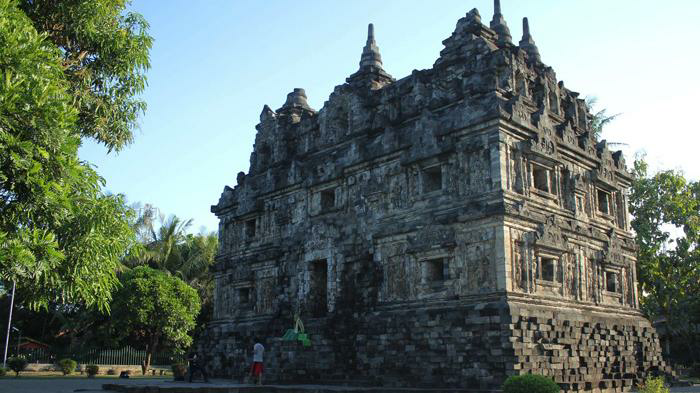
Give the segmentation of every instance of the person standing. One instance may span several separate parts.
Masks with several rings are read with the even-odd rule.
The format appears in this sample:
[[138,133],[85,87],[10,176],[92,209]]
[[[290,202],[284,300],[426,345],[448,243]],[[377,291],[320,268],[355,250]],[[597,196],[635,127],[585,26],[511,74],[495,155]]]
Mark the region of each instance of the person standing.
[[258,380],[255,382],[260,385],[262,384],[263,364],[263,359],[264,347],[257,337],[254,339],[255,343],[253,347],[253,361],[251,369],[251,375]]
[[202,360],[196,351],[193,351],[189,353],[187,360],[189,364],[189,382],[192,383],[193,375],[197,370],[201,373],[205,383],[209,382],[207,374],[205,370],[205,366]]

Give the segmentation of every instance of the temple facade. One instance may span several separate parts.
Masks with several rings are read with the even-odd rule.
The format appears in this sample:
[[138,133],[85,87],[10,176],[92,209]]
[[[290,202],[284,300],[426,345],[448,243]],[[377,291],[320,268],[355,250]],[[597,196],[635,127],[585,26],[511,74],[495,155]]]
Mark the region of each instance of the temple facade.
[[[433,67],[396,80],[385,71],[371,24],[358,71],[336,88],[319,111],[310,108],[304,89],[293,89],[280,109],[263,108],[248,173],[239,172],[235,188],[226,187],[212,211],[220,218],[214,316],[199,344],[214,375],[240,377],[248,371],[254,335],[265,340],[266,381],[346,383],[391,386],[455,387],[477,391],[497,390],[508,376],[526,373],[549,375],[567,391],[621,392],[649,373],[666,371],[656,332],[639,310],[635,262],[635,244],[628,217],[626,190],[632,181],[622,155],[595,138],[586,102],[557,79],[552,68],[543,63],[525,18],[522,39],[515,44],[496,0],[493,18],[487,27],[475,8],[458,21]],[[281,339],[297,320],[301,320],[312,345]]]

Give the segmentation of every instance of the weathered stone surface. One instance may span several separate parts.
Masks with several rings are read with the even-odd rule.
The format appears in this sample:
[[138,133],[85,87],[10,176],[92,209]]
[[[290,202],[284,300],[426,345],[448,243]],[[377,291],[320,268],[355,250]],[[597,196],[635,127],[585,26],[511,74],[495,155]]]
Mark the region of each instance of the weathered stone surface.
[[[215,374],[240,377],[248,371],[253,335],[267,336],[266,379],[285,382],[335,381],[395,386],[440,386],[479,390],[498,388],[508,375],[533,372],[549,375],[569,391],[624,392],[641,376],[665,369],[655,331],[639,312],[635,270],[635,248],[627,217],[625,190],[632,181],[621,154],[609,152],[606,142],[592,139],[591,117],[583,100],[557,80],[553,70],[542,63],[526,20],[520,47],[513,44],[499,5],[489,29],[475,9],[461,19],[434,66],[396,81],[384,71],[371,26],[358,71],[337,87],[319,112],[309,107],[303,89],[294,89],[280,110],[263,109],[248,174],[239,173],[236,188],[226,187],[213,211],[220,219],[220,252],[217,258],[214,320],[199,345],[211,356],[209,364]],[[294,315],[301,315],[313,344],[311,350],[278,338],[293,325]]]

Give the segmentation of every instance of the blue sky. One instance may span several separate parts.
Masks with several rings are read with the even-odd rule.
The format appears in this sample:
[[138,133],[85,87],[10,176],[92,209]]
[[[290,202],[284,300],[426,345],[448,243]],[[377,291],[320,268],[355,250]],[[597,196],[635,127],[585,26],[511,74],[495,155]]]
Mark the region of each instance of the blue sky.
[[[149,85],[143,96],[149,105],[133,144],[116,155],[89,141],[80,149],[81,158],[94,164],[107,182],[107,191],[125,194],[130,202],[152,203],[168,214],[194,219],[193,229],[217,230],[218,221],[208,208],[217,202],[224,185],[234,185],[237,172],[247,172],[257,124],[264,104],[276,109],[282,105],[287,93],[298,87],[305,88],[311,106],[319,110],[334,88],[357,69],[369,22],[374,23],[377,42],[381,50],[385,69],[397,79],[409,75],[413,69],[430,68],[459,19],[473,8],[478,8],[486,24],[492,18],[492,0],[420,0],[342,1],[266,0],[227,1],[135,0],[129,8],[144,15],[151,25],[150,33],[155,39],[148,76]],[[700,50],[700,1],[691,0],[655,1],[635,0],[502,0],[502,9],[515,41],[520,40],[522,16],[529,17],[531,31],[545,63],[551,66],[567,87],[586,96],[598,96],[600,107],[622,115],[607,128],[603,138],[622,143],[630,164],[636,151],[645,150],[652,167],[681,169],[692,179],[700,178],[698,105]]]

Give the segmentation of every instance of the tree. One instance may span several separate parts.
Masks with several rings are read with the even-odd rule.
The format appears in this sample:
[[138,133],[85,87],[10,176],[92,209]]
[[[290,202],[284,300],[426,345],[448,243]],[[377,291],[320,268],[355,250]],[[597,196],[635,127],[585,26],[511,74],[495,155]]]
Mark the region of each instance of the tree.
[[143,365],[144,373],[149,369],[153,355],[158,348],[165,345],[178,349],[183,349],[191,345],[192,339],[189,333],[195,326],[195,319],[200,309],[200,300],[195,290],[178,278],[145,266],[140,266],[124,273],[121,278],[122,287],[115,293],[111,317],[113,332],[129,342],[136,347],[146,349],[146,359]]
[[[685,342],[689,345],[693,345],[691,324],[700,322],[698,316],[692,311],[700,299],[700,250],[698,246],[700,242],[700,182],[688,182],[681,174],[671,170],[661,171],[652,176],[648,175],[648,164],[642,159],[635,160],[633,173],[634,177],[630,197],[630,212],[633,216],[632,227],[635,231],[638,248],[638,278],[641,288],[643,308],[652,319],[663,317],[670,335],[686,337]],[[670,354],[670,339],[665,342],[666,353]],[[689,347],[687,353],[693,354],[698,352]]]
[[216,255],[218,251],[218,237],[216,233],[201,233],[196,235],[188,234],[179,254],[181,255],[182,261],[177,265],[176,275],[182,279],[198,291],[203,304],[207,304],[211,302],[213,277],[209,270],[210,266],[214,264]]
[[137,233],[142,244],[138,253],[134,253],[123,260],[126,267],[147,266],[178,277],[197,290],[201,300],[202,309],[197,322],[198,329],[208,322],[212,312],[213,278],[208,267],[214,264],[218,248],[218,236],[214,233],[186,234],[187,229],[191,226],[192,220],[183,220],[173,215],[167,218],[154,206],[147,204],[142,207],[134,206],[140,213],[133,226]]
[[149,25],[140,14],[124,11],[129,0],[20,0],[20,7],[32,21],[36,30],[45,35],[61,52],[62,67],[69,85],[69,92],[74,99],[73,103],[78,112],[78,120],[75,124],[77,135],[93,138],[102,143],[110,150],[119,150],[134,140],[132,130],[136,127],[139,114],[145,111],[146,103],[137,98],[147,85],[145,73],[150,66],[149,53],[153,40],[147,33]]
[[211,296],[211,288],[212,278],[207,269],[213,264],[218,248],[218,238],[216,233],[187,234],[187,229],[192,225],[192,220],[183,220],[174,215],[165,218],[156,207],[147,204],[142,207],[136,206],[140,216],[135,221],[134,228],[139,235],[139,240],[142,244],[140,252],[125,258],[124,263],[128,268],[143,265],[175,275],[197,290],[204,304]]
[[597,97],[587,97],[585,101],[586,106],[593,115],[591,122],[591,128],[593,132],[595,140],[600,140],[602,134],[603,128],[617,118],[621,114],[616,114],[608,116],[607,113],[607,109],[603,109],[595,112],[594,108],[597,102]]
[[60,2],[35,0],[19,2],[0,0],[0,285],[17,282],[19,299],[32,308],[46,307],[50,302],[81,303],[107,311],[111,292],[118,283],[116,273],[120,259],[134,243],[134,234],[129,226],[133,213],[126,205],[123,196],[103,194],[104,181],[90,165],[77,159],[81,137],[93,137],[111,149],[117,149],[130,142],[137,115],[145,107],[133,98],[142,90],[150,39],[145,33],[146,24],[135,14],[122,15],[125,2],[112,0],[84,1],[73,0]]

